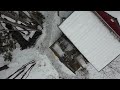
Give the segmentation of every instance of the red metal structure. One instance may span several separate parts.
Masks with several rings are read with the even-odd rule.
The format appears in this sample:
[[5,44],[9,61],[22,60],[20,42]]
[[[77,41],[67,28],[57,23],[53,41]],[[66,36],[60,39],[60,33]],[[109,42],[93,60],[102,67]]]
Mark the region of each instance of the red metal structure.
[[120,39],[120,28],[119,24],[117,20],[117,18],[115,18],[110,15],[104,11],[95,11],[96,15],[107,25],[111,30],[112,28],[112,30],[116,35],[117,33],[117,35]]

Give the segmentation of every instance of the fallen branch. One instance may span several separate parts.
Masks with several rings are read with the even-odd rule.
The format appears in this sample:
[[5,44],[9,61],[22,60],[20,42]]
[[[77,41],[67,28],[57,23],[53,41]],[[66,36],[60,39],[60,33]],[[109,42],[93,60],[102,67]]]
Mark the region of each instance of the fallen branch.
[[35,27],[31,27],[33,26],[28,23],[23,19],[18,16],[15,16],[8,12],[4,11],[0,11],[0,13],[4,15],[13,19],[16,21],[20,21],[28,26],[32,28],[33,28]]
[[19,24],[6,20],[2,18],[0,18],[0,21],[2,21],[10,24],[16,27],[17,26],[22,28],[29,29],[32,31],[39,31],[41,30],[35,29],[34,29],[30,27],[23,25]]
[[[30,17],[23,12],[24,11],[18,11],[24,14],[25,16],[31,20],[31,17]],[[27,11],[26,10],[26,12],[27,12]],[[28,14],[29,14],[29,13],[28,12]]]
[[43,26],[42,25],[34,15],[29,11],[28,12],[30,15],[41,27],[43,30]]

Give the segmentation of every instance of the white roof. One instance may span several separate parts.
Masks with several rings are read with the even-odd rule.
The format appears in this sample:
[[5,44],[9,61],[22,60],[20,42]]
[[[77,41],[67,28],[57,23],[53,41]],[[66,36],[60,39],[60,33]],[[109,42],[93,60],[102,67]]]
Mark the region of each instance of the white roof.
[[115,38],[114,37],[109,31],[107,27],[103,25],[103,24],[98,18],[92,11],[75,11],[59,26],[62,31],[71,41],[76,47],[87,59],[99,72],[102,69],[114,59],[120,54],[120,42]]

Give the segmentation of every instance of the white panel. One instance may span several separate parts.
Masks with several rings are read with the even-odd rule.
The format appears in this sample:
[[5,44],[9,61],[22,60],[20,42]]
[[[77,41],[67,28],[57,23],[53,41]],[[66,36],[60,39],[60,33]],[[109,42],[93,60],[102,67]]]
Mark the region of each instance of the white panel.
[[103,68],[114,59],[120,54],[120,42],[117,41],[117,38],[116,40],[109,31],[107,27],[103,25],[103,24],[93,12],[89,11],[75,11],[72,15],[67,18],[69,19],[67,19],[59,26],[60,28],[63,32],[72,42],[76,47],[88,60],[95,68],[99,71]]

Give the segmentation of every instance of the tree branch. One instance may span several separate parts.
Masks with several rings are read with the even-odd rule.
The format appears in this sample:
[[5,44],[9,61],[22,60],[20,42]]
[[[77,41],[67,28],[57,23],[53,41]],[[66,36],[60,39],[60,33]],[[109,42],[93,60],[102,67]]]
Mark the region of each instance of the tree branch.
[[[31,19],[32,18],[27,15],[22,11],[20,12],[23,13],[25,16],[31,20]],[[27,11],[26,10],[26,12],[27,12]]]
[[13,16],[11,13],[4,11],[0,11],[0,13],[13,19],[17,21],[20,21],[28,26],[32,28],[33,28],[35,27],[31,27],[33,26],[31,25],[24,20],[18,16],[17,15]]
[[41,27],[43,29],[42,25],[34,15],[29,11],[28,12],[30,15]]
[[2,21],[10,24],[14,26],[17,26],[22,28],[29,29],[32,31],[42,31],[37,29],[36,29],[23,25],[21,25],[17,23],[11,22],[2,18],[0,18],[0,21]]

